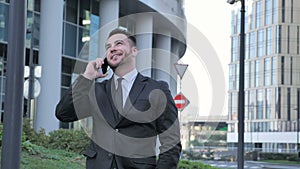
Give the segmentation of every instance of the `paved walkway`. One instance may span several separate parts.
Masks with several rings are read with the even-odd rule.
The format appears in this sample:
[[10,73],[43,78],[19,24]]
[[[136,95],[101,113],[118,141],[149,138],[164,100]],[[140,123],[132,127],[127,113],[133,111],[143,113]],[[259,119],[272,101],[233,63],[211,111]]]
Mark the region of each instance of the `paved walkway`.
[[[264,162],[254,161],[245,161],[244,165],[244,169],[300,169],[300,164],[277,164]],[[218,161],[217,161],[201,161],[212,166],[214,166],[221,169],[238,169],[237,162]]]

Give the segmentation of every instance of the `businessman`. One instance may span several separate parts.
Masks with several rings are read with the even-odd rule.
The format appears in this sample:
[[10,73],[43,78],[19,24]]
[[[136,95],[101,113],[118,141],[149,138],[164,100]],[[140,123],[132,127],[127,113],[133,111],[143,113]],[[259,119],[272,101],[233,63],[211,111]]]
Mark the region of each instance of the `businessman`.
[[[136,40],[134,36],[126,31],[117,28],[111,31],[105,43],[106,56],[106,60],[99,58],[88,63],[83,74],[78,77],[72,86],[61,99],[56,108],[56,117],[63,122],[72,122],[88,117],[92,117],[93,121],[93,126],[91,140],[91,144],[83,154],[87,157],[86,164],[86,168],[91,169],[176,169],[181,150],[179,125],[177,117],[177,109],[169,90],[166,82],[153,80],[140,74],[136,68],[135,63],[138,52],[136,45]],[[109,79],[101,82],[94,82],[98,78],[103,78],[108,74],[97,71],[105,66],[107,63],[113,72],[113,76]],[[159,146],[159,153],[156,152],[156,146]]]

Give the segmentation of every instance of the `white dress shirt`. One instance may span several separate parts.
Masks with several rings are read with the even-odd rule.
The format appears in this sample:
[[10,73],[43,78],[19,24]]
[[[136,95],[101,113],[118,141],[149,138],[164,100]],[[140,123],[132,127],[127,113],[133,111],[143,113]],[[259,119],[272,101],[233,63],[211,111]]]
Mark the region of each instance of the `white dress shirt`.
[[[123,103],[123,107],[124,107],[126,100],[133,85],[134,81],[136,78],[138,73],[136,69],[134,69],[122,77],[123,79],[121,85],[122,83],[122,89]],[[120,77],[115,74],[114,73],[114,77],[115,89],[117,89],[118,85],[117,79],[120,78]]]

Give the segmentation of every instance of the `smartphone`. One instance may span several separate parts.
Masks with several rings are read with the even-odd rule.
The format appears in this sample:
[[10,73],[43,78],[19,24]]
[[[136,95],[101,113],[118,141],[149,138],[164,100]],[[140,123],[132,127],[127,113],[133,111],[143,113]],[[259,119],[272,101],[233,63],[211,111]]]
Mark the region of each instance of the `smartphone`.
[[102,73],[105,74],[107,72],[108,66],[107,58],[104,59],[104,64],[102,64],[101,69],[102,69]]

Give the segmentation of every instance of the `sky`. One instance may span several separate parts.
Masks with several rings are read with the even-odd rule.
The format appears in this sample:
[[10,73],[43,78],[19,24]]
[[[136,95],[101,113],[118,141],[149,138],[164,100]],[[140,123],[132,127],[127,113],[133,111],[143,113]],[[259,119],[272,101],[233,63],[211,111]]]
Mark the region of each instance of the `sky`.
[[[185,0],[184,8],[188,26],[187,29],[187,50],[184,56],[180,59],[179,63],[188,64],[187,70],[181,81],[180,90],[187,98],[191,103],[182,111],[182,115],[188,117],[184,119],[195,118],[199,116],[210,116],[227,115],[228,66],[230,62],[230,34],[231,14],[232,6],[225,1],[227,0]],[[212,109],[216,106],[216,102],[221,102],[213,93],[218,91],[212,84],[212,72],[215,68],[214,66],[222,68],[223,76],[219,73],[217,78],[222,79],[221,75],[226,80],[217,85],[222,88],[225,88],[224,93],[216,93],[222,98],[225,94],[225,99],[222,100],[222,110],[217,112],[212,112]],[[211,57],[206,60],[215,57],[211,55],[201,55],[202,51],[209,50],[201,44],[210,44],[216,54],[216,58],[220,63],[215,62],[215,64],[206,64],[204,57]],[[198,34],[202,35],[207,39],[197,38]],[[199,41],[199,46],[198,43],[192,43],[195,39]],[[196,28],[197,32],[194,32]]]

